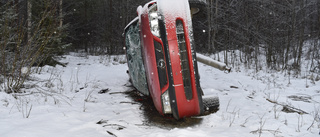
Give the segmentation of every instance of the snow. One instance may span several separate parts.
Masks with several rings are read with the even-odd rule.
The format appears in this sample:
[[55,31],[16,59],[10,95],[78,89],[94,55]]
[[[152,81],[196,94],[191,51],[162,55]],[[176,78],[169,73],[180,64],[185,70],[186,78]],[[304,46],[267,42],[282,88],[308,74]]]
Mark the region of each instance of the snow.
[[[191,14],[189,4],[187,0],[158,0],[157,2],[160,15],[162,15],[164,16],[166,25],[167,25],[167,29],[173,29],[176,25],[176,20],[179,19],[184,19],[184,23],[186,23],[188,28],[188,33],[189,37],[193,40],[192,23]],[[168,36],[168,38],[173,38],[169,36]],[[192,45],[191,47],[193,47]],[[180,6],[177,6],[178,5]]]
[[[144,114],[146,110],[141,109],[141,105],[127,95],[120,93],[132,89],[127,86],[129,77],[126,73],[127,66],[124,62],[126,56],[87,56],[81,57],[73,55],[66,55],[61,61],[69,64],[65,67],[51,67],[47,66],[43,67],[40,73],[32,73],[32,80],[26,84],[34,84],[38,86],[25,89],[26,94],[7,94],[0,91],[0,136],[5,137],[96,137],[115,136],[146,137],[151,136],[155,137],[216,136],[222,137],[239,136],[247,137],[268,136],[318,137],[320,125],[319,121],[320,105],[320,81],[313,83],[308,79],[290,77],[290,85],[288,77],[279,72],[270,73],[263,71],[248,70],[241,67],[238,72],[225,73],[209,66],[199,63],[200,83],[206,96],[219,96],[220,102],[220,110],[213,114],[191,118],[181,121],[164,124],[147,120],[148,116]],[[287,113],[282,111],[282,106],[273,104],[266,99],[289,105],[307,112],[309,114]],[[109,89],[108,93],[98,94],[102,89]],[[294,95],[300,97],[295,99],[289,97]],[[169,119],[159,116],[164,120]],[[34,92],[30,95],[26,93]]]

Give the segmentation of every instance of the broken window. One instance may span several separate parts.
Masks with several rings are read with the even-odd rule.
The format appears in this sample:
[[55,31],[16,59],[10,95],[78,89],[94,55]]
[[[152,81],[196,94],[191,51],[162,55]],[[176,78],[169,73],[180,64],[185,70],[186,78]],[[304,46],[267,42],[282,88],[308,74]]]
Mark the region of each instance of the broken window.
[[141,92],[146,95],[149,95],[149,93],[146,80],[145,70],[141,51],[141,44],[139,30],[138,18],[137,18],[126,28],[125,33],[125,40],[127,56],[129,70],[129,74],[131,79],[131,81],[134,87]]

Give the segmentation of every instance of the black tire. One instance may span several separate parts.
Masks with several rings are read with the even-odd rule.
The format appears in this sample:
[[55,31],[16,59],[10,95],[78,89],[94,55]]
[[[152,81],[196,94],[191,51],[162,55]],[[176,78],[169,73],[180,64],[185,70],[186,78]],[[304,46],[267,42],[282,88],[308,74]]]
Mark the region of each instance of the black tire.
[[201,14],[199,15],[205,14],[206,16],[207,10],[207,4],[205,0],[189,0],[189,2],[190,8],[194,8],[199,10],[200,11],[194,14],[194,15]]
[[203,98],[203,107],[205,114],[208,113],[213,113],[219,110],[219,105],[220,107],[219,102],[219,98],[217,97],[210,97],[206,98]]

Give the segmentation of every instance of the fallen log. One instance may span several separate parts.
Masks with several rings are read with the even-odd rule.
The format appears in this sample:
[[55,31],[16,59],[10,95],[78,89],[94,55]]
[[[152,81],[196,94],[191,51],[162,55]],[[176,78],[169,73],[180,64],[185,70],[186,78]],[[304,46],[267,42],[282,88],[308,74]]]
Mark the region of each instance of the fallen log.
[[274,101],[272,100],[267,98],[266,100],[274,104],[283,106],[282,112],[283,111],[290,113],[297,113],[301,115],[304,114],[308,114],[308,113],[298,108],[296,108],[292,106],[282,103],[276,102],[278,101]]

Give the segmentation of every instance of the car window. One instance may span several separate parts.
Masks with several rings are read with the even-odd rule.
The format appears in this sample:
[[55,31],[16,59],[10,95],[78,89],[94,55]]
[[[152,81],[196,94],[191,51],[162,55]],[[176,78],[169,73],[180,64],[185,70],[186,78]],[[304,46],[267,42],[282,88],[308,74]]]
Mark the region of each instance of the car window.
[[133,86],[138,90],[143,93],[149,96],[149,92],[147,86],[145,71],[142,55],[141,50],[141,44],[139,30],[139,25],[138,20],[137,18],[127,26],[125,30],[125,40],[127,59],[128,61],[129,73]]

